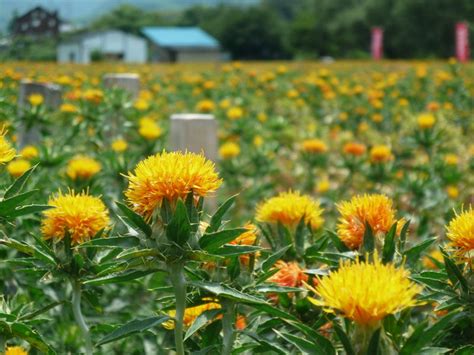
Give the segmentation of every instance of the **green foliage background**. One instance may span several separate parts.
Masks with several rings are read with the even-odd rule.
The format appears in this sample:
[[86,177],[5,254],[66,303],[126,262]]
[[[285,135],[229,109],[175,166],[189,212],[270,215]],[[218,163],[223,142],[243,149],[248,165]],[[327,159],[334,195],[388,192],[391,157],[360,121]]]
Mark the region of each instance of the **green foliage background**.
[[[233,59],[268,59],[311,58],[322,56],[329,56],[349,58],[363,58],[368,56],[370,41],[370,31],[372,26],[381,26],[385,29],[384,53],[387,58],[416,58],[449,57],[454,55],[454,26],[457,21],[468,21],[471,25],[474,17],[474,2],[470,0],[270,0],[262,0],[250,6],[238,6],[234,4],[222,4],[217,6],[199,5],[186,8],[169,10],[145,10],[126,3],[93,20],[83,31],[98,29],[117,28],[140,35],[140,29],[145,26],[199,26],[217,38],[221,43],[224,50],[230,53]],[[16,42],[25,40],[16,39],[12,49],[0,55],[0,59],[54,60],[54,42],[41,43],[41,51],[37,51],[33,44],[19,50]],[[474,34],[471,27],[471,39]]]

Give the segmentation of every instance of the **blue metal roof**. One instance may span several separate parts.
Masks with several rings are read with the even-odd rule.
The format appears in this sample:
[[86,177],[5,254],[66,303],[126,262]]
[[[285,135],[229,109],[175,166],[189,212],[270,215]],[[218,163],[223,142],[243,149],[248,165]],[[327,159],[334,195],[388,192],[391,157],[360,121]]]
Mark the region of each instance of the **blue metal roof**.
[[142,33],[154,43],[163,47],[195,47],[218,48],[219,44],[216,39],[197,27],[146,27],[142,29]]

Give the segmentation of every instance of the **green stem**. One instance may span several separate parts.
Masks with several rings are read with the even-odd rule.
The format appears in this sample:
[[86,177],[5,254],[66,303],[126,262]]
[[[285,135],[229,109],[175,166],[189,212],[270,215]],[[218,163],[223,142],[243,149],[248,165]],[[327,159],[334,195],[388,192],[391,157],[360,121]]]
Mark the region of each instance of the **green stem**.
[[4,354],[6,351],[6,341],[5,337],[1,334],[0,335],[0,354]]
[[73,289],[72,302],[74,318],[82,333],[85,341],[86,351],[84,352],[88,355],[93,355],[93,347],[89,330],[89,328],[86,323],[81,311],[81,296],[82,292],[81,287],[81,283],[77,280],[73,280],[71,281]]
[[186,307],[186,281],[184,273],[184,264],[180,262],[168,264],[170,279],[174,289],[176,306],[175,321],[175,326],[174,330],[176,351],[177,355],[184,355],[183,329],[183,325],[184,315]]
[[234,308],[234,303],[229,300],[222,300],[221,303],[224,310],[224,314],[222,319],[223,333],[223,348],[222,355],[230,355],[232,351],[235,335],[234,329],[233,327],[235,319]]

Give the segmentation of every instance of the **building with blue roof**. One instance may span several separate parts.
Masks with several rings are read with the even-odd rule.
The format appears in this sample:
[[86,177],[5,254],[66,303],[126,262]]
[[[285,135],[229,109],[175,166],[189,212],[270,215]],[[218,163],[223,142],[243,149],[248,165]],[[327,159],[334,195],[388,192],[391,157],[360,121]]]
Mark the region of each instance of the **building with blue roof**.
[[148,39],[150,44],[149,57],[152,62],[185,62],[208,61],[219,61],[223,58],[221,48],[217,40],[201,29],[197,27],[146,27],[142,29],[143,35]]

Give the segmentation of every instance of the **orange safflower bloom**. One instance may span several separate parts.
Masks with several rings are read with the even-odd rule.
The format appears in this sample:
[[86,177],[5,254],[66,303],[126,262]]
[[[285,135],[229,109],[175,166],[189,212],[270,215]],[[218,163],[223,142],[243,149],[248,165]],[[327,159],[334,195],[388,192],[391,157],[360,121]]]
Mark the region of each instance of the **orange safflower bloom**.
[[[348,247],[352,249],[358,249],[362,244],[366,226],[366,223],[370,225],[374,236],[379,237],[385,235],[396,221],[395,215],[396,211],[393,207],[393,201],[386,196],[377,194],[371,195],[363,195],[355,196],[349,201],[345,201],[341,202],[336,205],[341,216],[337,228],[337,233],[339,237],[344,243]],[[397,226],[400,228],[402,223]]]
[[302,286],[303,282],[307,282],[309,278],[307,274],[305,274],[303,269],[299,265],[297,262],[286,262],[282,260],[278,260],[275,265],[275,266],[279,271],[273,275],[268,279],[268,283],[269,282],[275,283],[281,286],[290,287],[297,287]]
[[363,144],[355,142],[348,142],[350,143],[346,143],[343,148],[344,153],[350,155],[355,156],[359,156],[363,155],[366,151],[366,146]]

